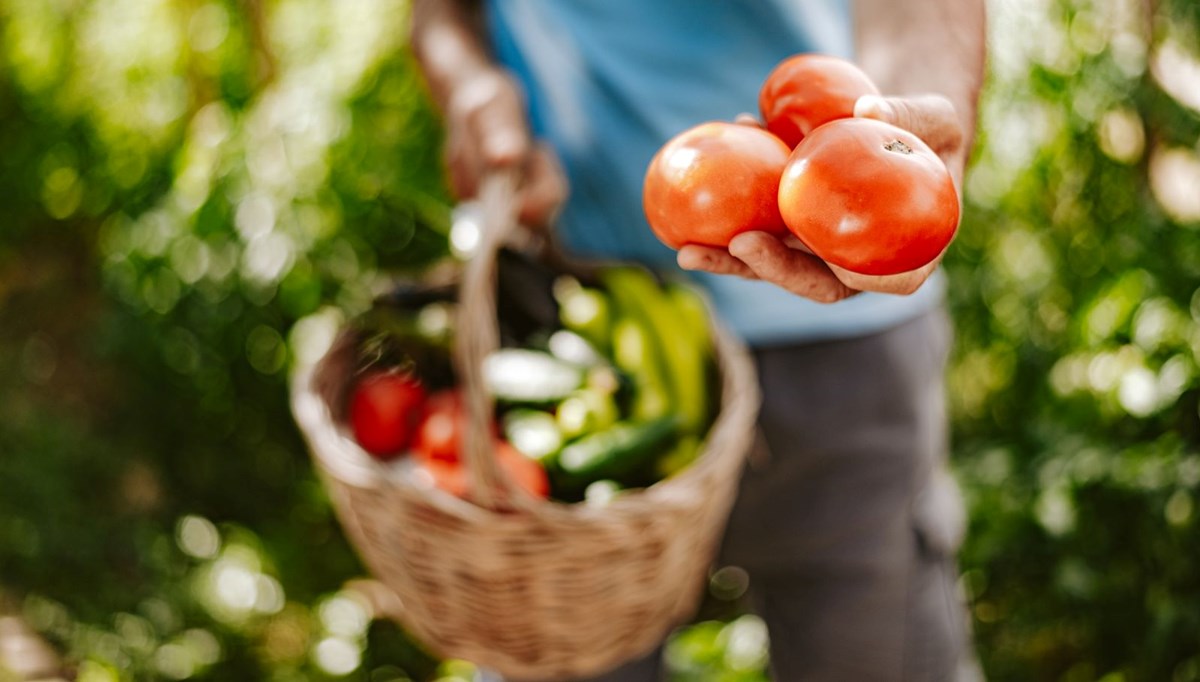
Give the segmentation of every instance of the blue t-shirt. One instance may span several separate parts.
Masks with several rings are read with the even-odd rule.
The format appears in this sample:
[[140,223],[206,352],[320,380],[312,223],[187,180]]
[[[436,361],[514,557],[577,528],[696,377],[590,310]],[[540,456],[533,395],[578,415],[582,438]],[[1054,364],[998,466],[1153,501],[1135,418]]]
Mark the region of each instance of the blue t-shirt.
[[[487,19],[496,56],[524,85],[534,134],[552,144],[562,161],[572,191],[560,217],[559,231],[567,248],[580,255],[638,260],[659,268],[675,268],[673,252],[658,241],[647,224],[641,204],[642,181],[647,164],[659,147],[674,135],[706,120],[732,120],[738,113],[757,113],[758,88],[772,68],[786,57],[800,52],[819,52],[847,57],[853,54],[849,0],[487,0]],[[810,302],[767,283],[696,272],[693,276],[705,286],[723,319],[750,343],[759,345],[856,336],[883,330],[933,307],[943,297],[943,279],[936,275],[911,297],[864,293],[833,305]]]

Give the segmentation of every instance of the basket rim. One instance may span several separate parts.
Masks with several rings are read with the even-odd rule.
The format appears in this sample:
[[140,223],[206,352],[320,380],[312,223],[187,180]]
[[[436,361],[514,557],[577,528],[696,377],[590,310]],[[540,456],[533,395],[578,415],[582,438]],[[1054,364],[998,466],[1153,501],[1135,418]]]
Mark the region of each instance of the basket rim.
[[[393,462],[382,462],[372,457],[354,441],[346,426],[335,419],[331,408],[317,392],[314,385],[317,371],[338,348],[333,340],[317,360],[296,366],[290,381],[290,400],[292,412],[313,458],[322,472],[345,485],[361,489],[387,490],[424,503],[443,513],[467,522],[523,515],[560,520],[583,521],[615,515],[639,514],[649,503],[660,509],[662,505],[685,504],[703,484],[706,471],[722,465],[729,458],[745,460],[744,448],[720,447],[743,429],[756,429],[761,396],[753,363],[745,346],[714,317],[710,315],[715,355],[722,388],[720,409],[706,436],[700,455],[683,470],[648,487],[624,491],[603,505],[536,499],[520,491],[523,498],[514,509],[500,511],[488,509],[434,487],[421,484],[403,473]],[[344,325],[335,338],[339,338],[348,330]]]

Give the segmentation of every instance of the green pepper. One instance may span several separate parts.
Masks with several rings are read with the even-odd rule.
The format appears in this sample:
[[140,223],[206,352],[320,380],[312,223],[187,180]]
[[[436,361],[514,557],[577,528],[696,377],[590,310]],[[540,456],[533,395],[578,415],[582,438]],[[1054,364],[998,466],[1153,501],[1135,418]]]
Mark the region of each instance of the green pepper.
[[650,273],[643,269],[630,267],[615,267],[604,271],[602,278],[623,313],[639,320],[651,331],[662,363],[664,382],[670,394],[672,406],[680,414],[682,431],[690,433],[699,433],[706,427],[709,414],[709,399],[707,385],[708,354],[706,350],[707,336],[696,338],[688,315],[677,309],[672,298],[656,283]]
[[671,396],[665,379],[658,349],[652,334],[640,321],[630,317],[620,317],[613,328],[614,360],[618,368],[629,374],[633,378],[634,390],[631,413],[634,418],[640,420],[650,420],[664,416],[672,412]]

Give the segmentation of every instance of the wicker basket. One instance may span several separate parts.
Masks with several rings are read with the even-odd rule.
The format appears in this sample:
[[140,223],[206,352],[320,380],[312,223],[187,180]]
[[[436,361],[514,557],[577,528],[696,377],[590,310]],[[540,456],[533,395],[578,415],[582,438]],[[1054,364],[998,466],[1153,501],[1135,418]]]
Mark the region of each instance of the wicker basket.
[[718,325],[713,329],[722,387],[720,411],[700,457],[687,469],[644,490],[620,495],[604,506],[536,501],[511,486],[492,461],[485,415],[492,414],[491,399],[481,387],[481,359],[497,345],[494,281],[496,253],[513,227],[512,178],[497,177],[484,184],[481,200],[486,210],[479,251],[466,267],[461,283],[454,363],[466,392],[469,426],[464,436],[464,455],[472,486],[472,503],[417,484],[364,454],[337,418],[351,372],[355,339],[345,333],[315,366],[299,368],[293,380],[292,407],[343,524],[369,569],[400,598],[399,621],[438,655],[469,660],[517,680],[560,680],[600,673],[652,650],[674,626],[691,615],[704,588],[709,567],[726,522],[746,454],[752,444],[759,398],[752,361],[745,349]]

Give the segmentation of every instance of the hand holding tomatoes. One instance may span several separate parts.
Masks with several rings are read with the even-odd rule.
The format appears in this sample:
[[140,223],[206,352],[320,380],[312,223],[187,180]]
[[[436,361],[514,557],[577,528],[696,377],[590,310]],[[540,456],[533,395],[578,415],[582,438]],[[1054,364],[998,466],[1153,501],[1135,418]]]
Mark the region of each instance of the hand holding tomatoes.
[[[728,232],[725,244],[702,235],[705,220],[721,223],[728,212],[710,210],[707,217],[693,212],[668,239],[655,227],[662,241],[679,250],[677,261],[682,268],[767,280],[793,293],[821,302],[833,302],[865,290],[902,294],[914,293],[933,271],[958,226],[959,188],[966,153],[963,130],[952,104],[945,97],[883,98],[865,73],[847,61],[819,55],[800,55],[783,61],[769,76],[761,89],[759,105],[768,130],[795,148],[778,186],[777,203],[790,234],[781,234],[769,220]],[[664,223],[674,216],[674,207],[647,193],[644,198],[650,223]],[[656,168],[652,162],[647,185]]]
[[[915,292],[937,267],[938,258],[913,271],[887,275],[862,274],[827,264],[791,235],[784,238],[759,231],[749,231],[735,237],[726,249],[689,245],[680,249],[677,259],[681,268],[734,275],[771,282],[795,294],[828,304],[863,291],[903,294]],[[855,105],[855,118],[870,118],[893,124],[912,133],[925,142],[946,164],[956,188],[961,187],[961,176],[966,153],[962,127],[951,103],[943,97],[887,98],[864,96]]]

